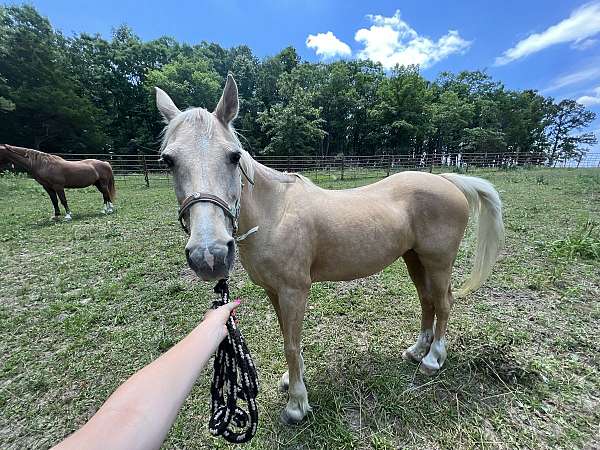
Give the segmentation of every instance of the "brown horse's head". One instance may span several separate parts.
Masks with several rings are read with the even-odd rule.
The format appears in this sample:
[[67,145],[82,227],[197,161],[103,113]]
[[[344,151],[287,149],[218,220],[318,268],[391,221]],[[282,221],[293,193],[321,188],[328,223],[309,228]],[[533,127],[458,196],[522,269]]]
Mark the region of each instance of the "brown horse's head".
[[242,171],[251,178],[251,157],[243,150],[231,124],[238,112],[238,93],[235,80],[229,75],[221,98],[213,114],[202,108],[196,108],[180,111],[168,95],[156,87],[157,106],[167,123],[164,134],[160,158],[169,166],[173,176],[176,195],[180,205],[192,194],[199,193],[217,197],[223,204],[207,201],[194,202],[189,208],[185,208],[182,218],[190,235],[184,251],[189,265],[204,281],[226,278],[233,264],[235,252],[234,234],[239,208],[242,184]]
[[8,152],[6,144],[0,144],[0,165],[4,165],[10,163],[11,161],[8,156]]

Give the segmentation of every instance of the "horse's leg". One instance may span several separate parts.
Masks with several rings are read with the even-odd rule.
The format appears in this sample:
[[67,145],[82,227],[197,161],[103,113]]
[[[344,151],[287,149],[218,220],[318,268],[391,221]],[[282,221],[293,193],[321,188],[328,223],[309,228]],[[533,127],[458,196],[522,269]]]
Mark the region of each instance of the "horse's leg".
[[303,379],[303,364],[300,347],[302,326],[306,305],[308,289],[296,289],[286,288],[278,291],[279,308],[284,340],[285,355],[288,367],[289,377],[288,402],[281,414],[281,420],[287,424],[299,423],[311,409],[308,400],[307,391]]
[[103,200],[104,204],[103,209],[103,213],[108,213],[113,211],[109,211],[110,199],[110,198],[107,187],[103,185],[101,181],[98,181],[94,184],[98,190],[103,196]]
[[445,335],[450,312],[453,302],[453,298],[451,290],[451,281],[452,261],[444,265],[441,261],[445,258],[423,258],[421,255],[420,259],[425,268],[428,284],[428,292],[431,296],[434,306],[436,319],[435,323],[434,338],[427,355],[421,360],[420,369],[421,372],[428,375],[434,375],[443,365],[447,356]]
[[44,186],[45,191],[47,192],[52,202],[54,209],[54,219],[60,217],[60,210],[59,208],[57,195],[55,191]]
[[430,294],[427,288],[425,267],[422,265],[416,252],[411,250],[403,255],[410,276],[416,288],[421,305],[421,328],[419,336],[414,344],[404,351],[402,355],[404,359],[408,361],[421,362],[422,358],[428,353],[434,336],[433,328],[434,320],[434,305]]
[[[278,296],[275,292],[266,290],[267,294],[272,305],[276,313],[281,332],[284,333],[284,328],[282,322]],[[281,392],[287,392],[289,388],[289,369],[282,376],[279,383],[279,388]],[[304,374],[304,362],[302,352],[300,354],[301,370]]]
[[72,219],[71,212],[68,206],[64,189],[61,189],[56,191],[59,198],[66,212],[64,220],[68,221]]

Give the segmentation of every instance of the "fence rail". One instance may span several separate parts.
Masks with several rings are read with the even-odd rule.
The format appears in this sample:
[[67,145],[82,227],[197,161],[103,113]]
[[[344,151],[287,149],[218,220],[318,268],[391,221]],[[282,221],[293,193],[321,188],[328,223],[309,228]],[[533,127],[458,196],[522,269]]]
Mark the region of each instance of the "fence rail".
[[[480,168],[503,169],[530,166],[554,167],[589,168],[600,168],[600,154],[589,154],[576,159],[551,163],[543,156],[518,153],[491,154],[487,153],[451,154],[429,154],[360,156],[255,156],[257,161],[276,170],[302,173],[317,180],[339,180],[388,176],[393,173],[405,170],[423,170],[460,169],[468,172],[471,168]],[[169,178],[169,173],[165,165],[160,162],[158,154],[56,154],[67,160],[75,160],[94,158],[111,162],[115,176],[122,177],[133,175],[142,175],[147,186],[151,179]]]

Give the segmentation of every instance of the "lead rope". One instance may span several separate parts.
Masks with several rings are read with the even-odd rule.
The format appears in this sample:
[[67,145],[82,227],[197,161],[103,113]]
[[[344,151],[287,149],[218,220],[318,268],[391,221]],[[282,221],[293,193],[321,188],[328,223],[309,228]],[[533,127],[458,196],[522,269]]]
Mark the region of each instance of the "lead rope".
[[[214,374],[211,389],[211,417],[209,423],[209,430],[212,435],[221,436],[230,443],[244,443],[250,441],[256,433],[258,424],[258,412],[256,402],[259,387],[257,373],[245,341],[236,324],[233,315],[228,318],[226,324],[229,335],[219,345],[214,362]],[[215,309],[229,302],[229,292],[227,280],[222,278],[214,288],[214,292],[221,295],[221,299],[213,301],[212,309]],[[247,412],[237,405],[238,399],[247,403],[248,408]],[[231,424],[242,430],[233,431]]]

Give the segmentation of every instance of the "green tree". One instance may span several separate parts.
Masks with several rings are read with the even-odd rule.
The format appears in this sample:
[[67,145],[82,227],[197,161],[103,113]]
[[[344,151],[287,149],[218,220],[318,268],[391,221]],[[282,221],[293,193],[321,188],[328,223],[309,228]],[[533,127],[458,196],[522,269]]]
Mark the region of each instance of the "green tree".
[[100,112],[85,95],[82,86],[68,69],[67,42],[61,34],[53,30],[48,20],[42,17],[30,6],[12,7],[0,7],[0,73],[5,81],[0,84],[0,93],[6,113],[3,118],[3,126],[0,130],[0,141],[53,151],[75,150],[80,151],[99,151],[105,138],[97,125]]
[[284,79],[279,84],[283,99],[268,110],[259,113],[259,124],[269,138],[269,142],[263,153],[279,155],[314,155],[325,134],[322,128],[324,122],[320,115],[320,109],[314,106],[312,95],[299,86],[291,85],[289,81]]
[[428,119],[426,107],[429,101],[429,95],[428,82],[420,75],[418,66],[409,66],[407,67],[396,67],[390,77],[383,79],[379,87],[378,94],[378,103],[368,112],[377,128],[380,140],[386,148],[393,153],[408,153],[422,150],[424,141],[428,130]]
[[157,85],[168,93],[178,106],[185,107],[200,106],[212,110],[218,102],[222,88],[222,79],[212,67],[209,61],[200,55],[189,58],[180,55],[171,62],[159,69],[151,70],[147,76],[146,83],[150,89]]
[[455,91],[449,90],[443,90],[436,93],[435,101],[428,104],[425,108],[429,117],[429,146],[430,150],[440,153],[451,153],[460,151],[465,131],[471,123],[475,114],[473,104],[464,101]]
[[587,132],[575,134],[588,126],[596,119],[596,114],[574,100],[569,99],[565,99],[555,104],[549,109],[549,124],[546,129],[548,165],[553,165],[558,161],[563,161],[584,155],[588,150],[590,146],[597,143],[597,139],[594,133]]

